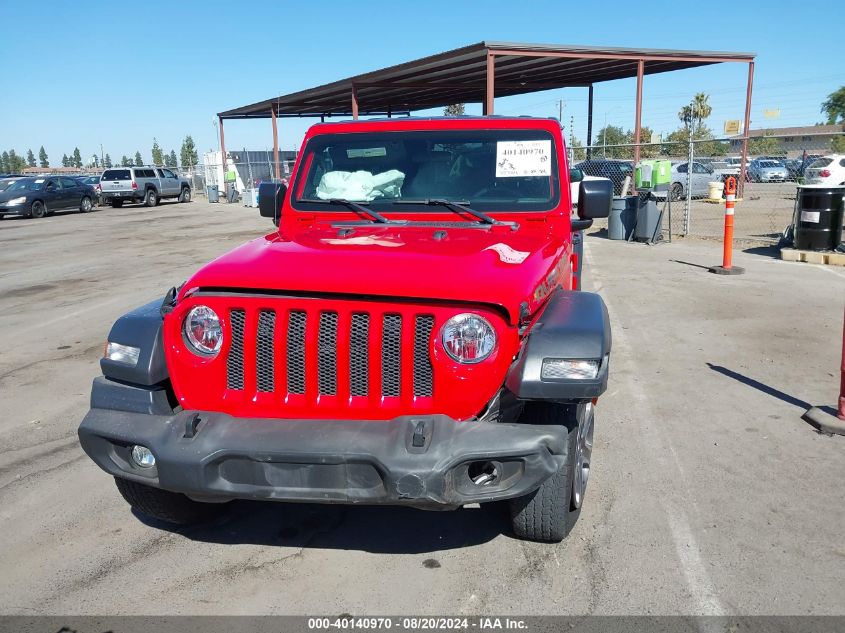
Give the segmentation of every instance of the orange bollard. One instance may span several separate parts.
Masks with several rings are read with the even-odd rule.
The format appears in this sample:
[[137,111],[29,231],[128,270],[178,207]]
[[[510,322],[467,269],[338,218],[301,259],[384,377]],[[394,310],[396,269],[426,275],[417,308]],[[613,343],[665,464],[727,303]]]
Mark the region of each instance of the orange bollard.
[[728,176],[725,181],[724,193],[725,199],[725,218],[724,233],[723,256],[723,265],[709,268],[709,271],[717,274],[730,275],[743,274],[745,269],[732,266],[732,249],[735,201],[736,200],[737,182],[733,176]]

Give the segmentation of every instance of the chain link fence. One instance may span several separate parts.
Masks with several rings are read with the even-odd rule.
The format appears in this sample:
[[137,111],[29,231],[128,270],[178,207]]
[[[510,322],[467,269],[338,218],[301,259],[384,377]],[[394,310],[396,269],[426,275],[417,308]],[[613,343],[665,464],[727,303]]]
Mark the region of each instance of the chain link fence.
[[[813,178],[813,184],[837,185],[845,183],[845,134],[815,134],[811,132],[795,136],[776,136],[755,131],[749,140],[745,182],[736,204],[734,223],[734,239],[755,242],[776,243],[792,220],[798,186]],[[740,177],[742,141],[739,137],[683,142],[644,143],[640,145],[642,159],[664,159],[672,162],[670,191],[672,216],[670,228],[668,213],[664,213],[662,228],[664,233],[710,238],[722,238],[724,223],[724,201],[719,194],[724,179],[729,176]],[[633,144],[577,148],[570,151],[570,163],[588,175],[611,178],[616,195],[630,195],[634,186]],[[654,193],[665,206],[667,193]]]

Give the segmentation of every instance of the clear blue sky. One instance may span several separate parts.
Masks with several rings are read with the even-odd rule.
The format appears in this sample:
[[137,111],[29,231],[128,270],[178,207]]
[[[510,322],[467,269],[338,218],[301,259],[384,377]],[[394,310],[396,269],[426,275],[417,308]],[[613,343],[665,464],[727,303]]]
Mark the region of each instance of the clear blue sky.
[[[460,0],[416,2],[289,2],[262,0],[215,0],[32,2],[2,0],[4,85],[0,108],[0,149],[14,148],[19,154],[44,145],[54,166],[77,145],[86,161],[103,146],[113,159],[140,150],[147,161],[154,136],[165,150],[178,149],[185,134],[192,134],[201,153],[218,146],[213,123],[216,112],[486,39],[548,43],[746,51],[758,53],[751,128],[813,124],[823,119],[818,109],[825,96],[845,83],[845,68],[840,55],[845,3],[833,1],[817,5],[776,0],[765,2],[642,2],[539,0],[470,2]],[[679,126],[676,113],[698,90],[710,94],[713,111],[709,126],[720,131],[724,120],[742,117],[746,65],[723,65],[645,77],[643,123],[666,134]],[[564,125],[575,117],[574,134],[584,140],[586,124],[586,89],[567,89],[496,100],[497,114],[557,115],[557,99],[565,100]],[[600,83],[595,90],[595,130],[605,123],[633,127],[634,80]],[[227,122],[227,148],[263,149],[272,145],[270,121]],[[282,149],[298,147],[310,120],[284,120],[280,130]],[[765,119],[762,111],[780,109],[779,119]],[[469,105],[468,113],[480,112],[480,106]],[[632,13],[638,5],[652,10]]]

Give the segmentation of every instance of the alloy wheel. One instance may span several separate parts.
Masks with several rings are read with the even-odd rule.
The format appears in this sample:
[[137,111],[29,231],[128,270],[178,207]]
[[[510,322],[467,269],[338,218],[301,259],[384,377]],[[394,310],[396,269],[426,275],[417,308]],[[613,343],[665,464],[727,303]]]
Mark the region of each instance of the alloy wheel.
[[573,478],[573,484],[572,501],[575,508],[580,508],[583,502],[589,477],[593,443],[594,421],[594,409],[592,401],[578,406],[578,426],[576,438],[575,459]]

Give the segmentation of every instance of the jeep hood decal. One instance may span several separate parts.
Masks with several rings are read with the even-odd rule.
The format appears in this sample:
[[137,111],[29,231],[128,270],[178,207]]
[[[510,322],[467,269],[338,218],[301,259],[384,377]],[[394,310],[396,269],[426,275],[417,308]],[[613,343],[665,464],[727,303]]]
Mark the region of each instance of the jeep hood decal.
[[200,288],[231,288],[343,294],[463,301],[500,306],[506,310],[514,324],[520,319],[520,303],[527,302],[530,313],[545,300],[549,290],[538,286],[552,278],[562,279],[561,273],[569,271],[568,253],[561,247],[555,248],[545,226],[531,231],[492,230],[483,228],[394,226],[362,225],[347,235],[340,234],[337,228],[314,228],[287,239],[275,233],[251,241],[204,266],[183,285],[180,297]]

